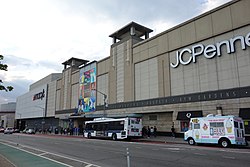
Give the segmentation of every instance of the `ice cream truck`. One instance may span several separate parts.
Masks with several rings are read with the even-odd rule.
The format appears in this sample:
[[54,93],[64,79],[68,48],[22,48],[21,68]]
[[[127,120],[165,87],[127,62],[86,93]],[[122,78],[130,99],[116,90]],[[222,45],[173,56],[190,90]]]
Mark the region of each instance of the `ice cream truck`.
[[190,118],[189,130],[185,132],[184,136],[184,140],[189,142],[188,143],[188,144],[193,145],[201,143],[218,144],[222,146],[223,147],[228,147],[231,145],[247,145],[247,143],[245,139],[245,132],[244,128],[243,121],[240,117],[234,116],[215,116],[210,114],[206,117]]

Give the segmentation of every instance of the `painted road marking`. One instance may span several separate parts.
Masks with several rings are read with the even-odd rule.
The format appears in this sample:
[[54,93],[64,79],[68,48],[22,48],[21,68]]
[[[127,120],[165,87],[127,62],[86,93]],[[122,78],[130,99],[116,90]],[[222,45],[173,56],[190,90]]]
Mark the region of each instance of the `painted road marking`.
[[250,152],[247,152],[239,150],[220,150],[221,152],[225,152],[236,153],[249,154],[250,154]]
[[[100,167],[100,166],[86,162],[79,160],[68,157],[61,155],[53,153],[47,152],[43,150],[27,146],[22,145],[22,148],[26,148],[24,147],[28,148],[38,151],[43,152],[42,154],[44,155],[49,154],[64,158],[64,159],[68,159],[74,161],[87,164],[88,165],[96,167]],[[69,167],[74,167],[67,164],[63,163],[62,162],[51,159],[44,156],[40,156],[39,154],[35,154],[31,152],[24,150],[15,146],[12,146],[8,144],[4,143],[1,142],[1,143],[9,146],[20,150],[23,151],[24,151],[33,155],[39,156],[39,157],[47,159],[53,161],[57,163],[62,164]],[[15,144],[15,143],[8,141],[3,141],[5,142]]]
[[[46,154],[50,154],[53,155],[67,159],[78,162],[88,164],[86,165],[96,166],[94,167],[99,167],[101,166],[95,165],[90,163],[75,159],[61,155],[53,153],[46,152],[48,153]],[[42,151],[44,150],[36,149],[34,150]]]
[[237,159],[234,157],[226,156],[222,156],[223,158],[230,159]]
[[179,151],[181,149],[179,148],[166,148],[169,150]]
[[40,156],[31,152],[30,152],[26,150],[24,150],[14,146],[1,142],[1,144],[8,146],[21,151],[28,153],[32,155],[40,157],[44,159],[46,159],[53,162],[66,166],[70,167],[74,167],[67,164],[57,161],[56,161],[52,159],[50,159],[46,157]]
[[93,164],[89,164],[84,167],[91,167],[92,165]]
[[167,150],[179,152],[181,149],[179,148],[177,148],[173,147],[175,148],[160,148],[163,150]]
[[49,153],[45,152],[37,155],[42,156]]
[[195,153],[193,154],[198,155],[205,156],[207,154],[199,153]]

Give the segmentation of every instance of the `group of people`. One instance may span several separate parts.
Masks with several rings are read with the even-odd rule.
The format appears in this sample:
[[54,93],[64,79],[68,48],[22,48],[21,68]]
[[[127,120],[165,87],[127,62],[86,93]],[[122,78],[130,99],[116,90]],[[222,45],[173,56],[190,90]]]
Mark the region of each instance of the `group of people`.
[[[148,127],[144,126],[142,129],[142,134],[144,138],[146,137],[150,138],[152,136],[156,137],[157,135],[157,130],[156,126],[152,127],[146,126]],[[175,129],[173,125],[171,128],[171,134],[174,139],[175,137]]]
[[149,139],[151,135],[152,136],[156,137],[157,135],[157,130],[156,126],[152,127],[147,126],[149,127],[144,126],[142,129],[142,133],[143,137],[148,137]]
[[70,127],[66,128],[60,128],[60,134],[63,135],[61,134],[68,135],[79,135],[80,129],[76,127],[72,128],[68,128]]

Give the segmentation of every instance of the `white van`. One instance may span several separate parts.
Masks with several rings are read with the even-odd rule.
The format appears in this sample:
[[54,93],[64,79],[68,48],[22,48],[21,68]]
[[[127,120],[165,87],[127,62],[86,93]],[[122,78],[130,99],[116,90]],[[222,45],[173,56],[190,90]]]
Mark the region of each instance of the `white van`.
[[189,130],[185,132],[184,136],[184,140],[187,141],[191,145],[193,145],[197,143],[203,143],[218,144],[222,146],[223,147],[228,147],[232,144],[233,145],[247,145],[247,143],[245,139],[245,132],[244,128],[243,121],[240,117],[232,116],[215,116],[210,114],[207,117],[191,118],[189,128]]

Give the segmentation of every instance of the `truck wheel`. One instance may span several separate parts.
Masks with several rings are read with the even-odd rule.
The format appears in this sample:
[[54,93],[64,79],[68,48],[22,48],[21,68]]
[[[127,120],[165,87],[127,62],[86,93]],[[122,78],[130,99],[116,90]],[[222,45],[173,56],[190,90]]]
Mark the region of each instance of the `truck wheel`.
[[195,145],[195,142],[193,138],[189,138],[188,140],[188,144],[191,145]]
[[227,139],[221,139],[220,141],[220,145],[224,148],[226,148],[230,146],[230,141]]
[[117,140],[117,135],[114,133],[112,136],[112,140],[115,140],[113,141]]
[[90,139],[91,137],[91,133],[88,133],[87,138]]

